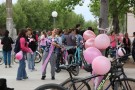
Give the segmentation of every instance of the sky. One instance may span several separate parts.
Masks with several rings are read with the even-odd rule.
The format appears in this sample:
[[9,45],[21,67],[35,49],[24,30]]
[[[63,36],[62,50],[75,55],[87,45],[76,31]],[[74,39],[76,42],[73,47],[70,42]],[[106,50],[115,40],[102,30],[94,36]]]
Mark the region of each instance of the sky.
[[[84,0],[84,2],[83,6],[81,6],[77,5],[75,8],[74,12],[77,14],[82,14],[84,17],[85,21],[89,21],[90,20],[94,21],[95,20],[93,15],[92,14],[89,10],[88,5],[90,2],[90,0]],[[0,0],[0,3],[7,1],[5,0]],[[14,4],[15,2],[16,4],[17,0],[12,0]]]

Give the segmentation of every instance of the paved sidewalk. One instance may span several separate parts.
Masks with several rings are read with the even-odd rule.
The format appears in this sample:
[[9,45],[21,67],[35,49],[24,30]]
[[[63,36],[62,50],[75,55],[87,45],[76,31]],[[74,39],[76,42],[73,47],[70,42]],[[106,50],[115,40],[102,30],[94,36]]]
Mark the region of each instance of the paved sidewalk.
[[[37,87],[43,84],[52,83],[60,83],[69,77],[68,73],[65,71],[61,71],[60,73],[56,73],[56,80],[51,80],[50,69],[50,64],[48,64],[47,75],[46,80],[41,80],[41,63],[37,64],[36,63],[36,67],[37,71],[30,72],[27,68],[26,68],[29,79],[21,81],[16,81],[17,70],[18,68],[18,64],[16,64],[12,65],[12,68],[5,68],[5,66],[4,65],[0,65],[0,78],[6,78],[7,80],[7,86],[13,88],[15,88],[15,90],[33,90]],[[127,75],[128,76],[132,78],[135,78],[135,68],[125,68],[125,71]],[[81,70],[79,76],[80,77],[84,77],[90,75],[89,73],[83,70]]]

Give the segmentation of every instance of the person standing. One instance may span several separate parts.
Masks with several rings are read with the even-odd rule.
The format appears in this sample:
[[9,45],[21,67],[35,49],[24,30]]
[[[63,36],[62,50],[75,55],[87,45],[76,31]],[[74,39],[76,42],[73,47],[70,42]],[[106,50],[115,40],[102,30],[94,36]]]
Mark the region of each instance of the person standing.
[[37,46],[37,42],[36,37],[32,32],[32,29],[30,28],[26,29],[28,30],[28,34],[29,34],[27,38],[28,43],[28,47],[34,52],[32,53],[27,53],[28,64],[28,68],[32,73],[32,71],[36,71],[35,66],[34,68],[35,64],[34,62],[35,60],[36,52],[38,44]]
[[2,51],[3,49],[3,54],[4,58],[5,68],[7,68],[7,64],[8,64],[10,69],[11,67],[11,58],[12,44],[14,43],[11,37],[9,37],[9,32],[7,29],[4,34],[4,38],[3,36],[1,43],[3,46]]
[[133,32],[133,35],[134,39],[132,45],[132,56],[135,64],[135,32]]
[[[56,72],[59,72],[60,71],[59,66],[61,61],[62,63],[61,58],[62,57],[61,48],[59,47],[57,48],[56,49],[57,58],[56,61]],[[62,45],[62,39],[61,34],[62,36],[62,30],[58,29],[57,30],[57,37],[58,43],[61,47]]]
[[[60,47],[57,43],[58,43],[56,36],[56,30],[55,28],[52,32],[52,35],[48,37],[48,41],[49,40],[46,45],[48,45],[45,49],[43,55],[43,59],[42,57],[43,61],[43,65],[41,66],[43,66],[45,62],[45,67],[43,68],[41,80],[44,80],[46,77],[46,71],[48,62],[50,61],[51,69],[51,76],[52,78],[50,79],[55,80],[55,74],[56,60],[57,59],[56,52],[56,46],[57,48]],[[51,52],[53,53],[50,53],[53,47],[54,47],[53,51]],[[49,58],[47,57],[51,54],[51,56]]]
[[27,40],[26,39],[28,34],[27,29],[22,29],[20,32],[18,37],[16,41],[16,43],[15,47],[18,43],[19,47],[17,48],[21,49],[19,50],[23,52],[23,56],[21,60],[19,60],[19,65],[17,73],[17,77],[16,80],[19,80],[28,79],[28,78],[25,68],[26,68],[25,57],[26,53],[34,53],[32,51],[28,46]]
[[110,43],[111,53],[111,57],[115,58],[116,56],[116,50],[117,40],[116,35],[114,31],[112,31],[110,37]]
[[126,50],[126,54],[129,54],[130,52],[131,41],[130,40],[128,36],[128,33],[125,33],[125,37],[123,39],[124,49]]

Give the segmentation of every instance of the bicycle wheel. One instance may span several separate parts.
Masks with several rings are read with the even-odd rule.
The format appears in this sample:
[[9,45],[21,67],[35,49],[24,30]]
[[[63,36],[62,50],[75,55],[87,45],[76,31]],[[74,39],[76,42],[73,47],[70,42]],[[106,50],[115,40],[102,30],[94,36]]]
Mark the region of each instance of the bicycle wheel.
[[76,68],[73,68],[71,72],[72,72],[73,75],[77,76],[79,73],[79,64],[76,63],[75,60],[74,56],[71,54],[69,54],[68,57],[68,64],[78,64],[74,67]]
[[113,83],[115,83],[114,88],[114,90],[134,90],[135,88],[135,79],[128,78],[125,78],[118,80]]
[[4,64],[3,63],[3,59],[1,57],[0,59],[0,65]]
[[[79,82],[75,83],[75,86],[77,90],[91,90],[90,86],[89,85],[89,84],[84,81]],[[60,85],[64,87],[68,90],[74,90],[73,85],[70,78],[69,78],[62,83]],[[80,79],[81,78],[73,78],[73,81]]]
[[60,85],[56,84],[44,84],[46,85],[42,85],[36,88],[35,90],[67,90],[65,88]]
[[41,61],[42,57],[40,53],[37,51],[36,50],[35,62],[36,63],[42,62]]

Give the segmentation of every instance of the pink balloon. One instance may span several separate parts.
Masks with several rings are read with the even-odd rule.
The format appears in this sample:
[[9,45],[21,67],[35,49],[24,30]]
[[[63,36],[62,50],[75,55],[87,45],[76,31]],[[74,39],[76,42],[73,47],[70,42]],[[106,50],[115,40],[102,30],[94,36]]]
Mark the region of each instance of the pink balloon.
[[109,59],[103,56],[99,56],[97,57],[93,60],[92,65],[93,72],[99,75],[103,75],[109,72],[109,71],[111,67],[111,63]]
[[95,47],[94,42],[95,38],[92,38],[88,39],[85,43],[85,48],[91,47]]
[[110,44],[110,40],[109,36],[108,36],[105,34],[99,34],[95,39],[94,43],[96,48],[103,50],[107,48],[108,48],[108,47]]
[[17,60],[21,60],[23,57],[22,51],[19,51],[15,56],[15,57]]
[[102,56],[102,54],[97,48],[93,47],[90,47],[88,48],[83,52],[84,58],[90,65],[94,59],[95,58],[98,56]]
[[94,32],[90,30],[86,30],[83,34],[84,41],[85,40],[87,40],[91,38],[95,38],[96,36]]
[[119,56],[123,56],[127,53],[126,52],[124,48],[119,48],[118,50],[118,54]]

